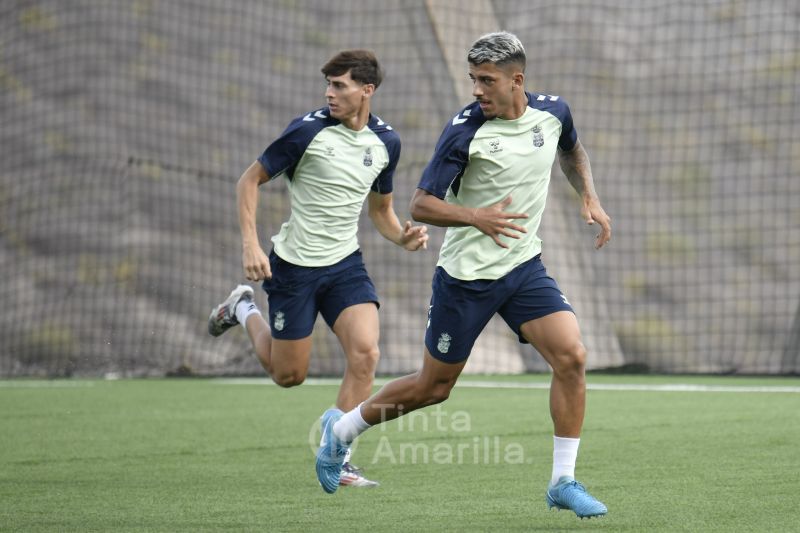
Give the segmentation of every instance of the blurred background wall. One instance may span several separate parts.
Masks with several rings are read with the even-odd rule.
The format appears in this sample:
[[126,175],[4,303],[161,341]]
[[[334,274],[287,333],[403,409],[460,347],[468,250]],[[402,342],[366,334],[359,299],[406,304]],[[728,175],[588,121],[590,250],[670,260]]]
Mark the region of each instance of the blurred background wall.
[[[545,264],[575,306],[590,351],[589,368],[674,373],[792,374],[800,372],[800,37],[800,6],[791,0],[739,1],[511,1],[247,0],[131,0],[3,0],[0,13],[0,376],[145,376],[187,372],[203,375],[262,374],[240,327],[215,340],[206,334],[207,313],[242,279],[235,193],[236,179],[293,118],[324,105],[321,65],[340,48],[365,47],[376,51],[387,74],[373,101],[373,111],[400,133],[404,147],[395,180],[395,206],[401,218],[443,126],[470,99],[465,47],[484,31],[505,29],[518,35],[528,51],[527,90],[569,101],[580,139],[589,152],[598,193],[613,222],[614,240],[599,253],[591,248],[595,230],[582,222],[576,197],[556,164],[542,230]],[[413,371],[420,364],[431,277],[444,230],[433,227],[429,252],[410,255],[382,239],[364,216],[360,238],[366,262],[381,297],[381,374]],[[496,319],[480,338],[466,371],[510,373],[547,370],[539,357]],[[258,227],[265,250],[289,211],[285,182],[277,180],[262,187]],[[314,332],[313,375],[341,375],[344,361],[337,341],[320,319]],[[266,296],[258,289],[258,303],[266,310]]]

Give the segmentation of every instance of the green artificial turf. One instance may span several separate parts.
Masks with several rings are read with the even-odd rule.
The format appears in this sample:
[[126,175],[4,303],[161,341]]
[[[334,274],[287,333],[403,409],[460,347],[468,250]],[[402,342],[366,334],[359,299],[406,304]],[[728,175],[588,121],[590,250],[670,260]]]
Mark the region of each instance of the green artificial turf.
[[[287,391],[261,381],[232,382],[224,380],[0,381],[0,531],[443,531],[797,531],[796,502],[800,487],[800,425],[797,421],[800,392],[728,392],[713,387],[799,387],[800,380],[589,375],[588,383],[632,385],[712,385],[708,391],[590,390],[576,477],[610,509],[605,518],[580,521],[569,511],[548,511],[543,496],[551,470],[552,436],[547,389],[523,387],[547,381],[546,376],[470,377],[454,390],[448,401],[370,430],[360,438],[352,460],[382,485],[374,489],[341,488],[335,495],[325,494],[317,484],[313,463],[319,415],[334,402],[336,385],[307,384]],[[483,380],[520,384],[520,388],[476,388],[467,385]]]

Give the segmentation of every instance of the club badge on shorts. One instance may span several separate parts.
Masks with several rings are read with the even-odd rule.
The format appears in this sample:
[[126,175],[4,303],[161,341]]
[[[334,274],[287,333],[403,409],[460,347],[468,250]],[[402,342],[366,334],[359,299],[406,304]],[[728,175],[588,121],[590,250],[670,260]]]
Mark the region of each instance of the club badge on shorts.
[[448,333],[444,332],[440,335],[437,346],[437,350],[441,353],[444,354],[448,352],[450,347],[451,336]]
[[274,323],[274,328],[278,331],[282,331],[285,326],[285,314],[281,311],[275,312]]

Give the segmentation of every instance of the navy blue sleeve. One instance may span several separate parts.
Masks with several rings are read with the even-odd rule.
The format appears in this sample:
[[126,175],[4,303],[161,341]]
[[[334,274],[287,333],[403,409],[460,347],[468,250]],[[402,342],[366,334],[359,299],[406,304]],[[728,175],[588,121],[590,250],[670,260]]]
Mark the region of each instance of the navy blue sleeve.
[[325,127],[327,120],[318,110],[316,115],[309,114],[295,119],[290,123],[280,137],[270,144],[258,159],[271,179],[276,177],[285,172],[288,178],[292,178],[296,166],[302,157],[306,149],[314,137]]
[[373,191],[382,194],[387,194],[393,192],[393,177],[399,160],[401,149],[401,144],[399,136],[392,130],[378,133],[379,138],[383,141],[387,149],[389,158],[388,164],[381,172],[373,183],[371,189]]
[[577,133],[574,127],[572,116],[568,104],[562,100],[560,108],[564,108],[559,115],[559,117],[562,123],[562,130],[558,144],[561,149],[565,151],[569,151],[573,149],[577,142]]
[[535,109],[547,112],[558,118],[562,125],[562,128],[558,143],[559,148],[565,151],[569,151],[573,149],[577,141],[577,133],[574,127],[571,113],[568,103],[558,96],[550,95],[541,95],[528,93],[529,102],[529,106]]
[[[471,120],[465,120],[463,113],[454,118],[444,129],[436,145],[432,158],[424,170],[421,178],[418,187],[443,200],[448,189],[465,171],[469,158],[469,145],[475,133],[482,122]],[[457,193],[457,184],[453,190]]]

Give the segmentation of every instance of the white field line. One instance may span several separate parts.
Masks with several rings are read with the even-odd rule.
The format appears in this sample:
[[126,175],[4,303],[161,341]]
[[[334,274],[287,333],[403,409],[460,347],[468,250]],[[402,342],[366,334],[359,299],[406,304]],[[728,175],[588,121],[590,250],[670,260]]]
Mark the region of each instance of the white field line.
[[61,379],[55,380],[31,380],[23,379],[21,380],[0,380],[0,389],[7,388],[71,388],[94,387],[94,381]]
[[[630,384],[588,383],[586,389],[601,391],[683,392],[722,392],[745,393],[800,393],[800,386],[764,386],[730,385],[672,384]],[[60,380],[0,380],[0,389],[7,388],[70,388],[93,387],[96,382],[89,380]],[[478,381],[468,380],[459,381],[456,387],[463,388],[519,389],[546,390],[550,388],[550,383],[528,382],[514,382],[483,380]],[[273,385],[272,380],[265,378],[218,378],[211,381],[216,384],[229,385]],[[305,380],[304,385],[317,386],[334,386],[340,384],[340,378],[310,378]],[[387,383],[391,379],[377,379],[374,384],[379,385]]]
[[[663,392],[725,392],[748,393],[800,393],[800,386],[763,386],[731,385],[669,384],[599,384],[587,383],[587,390]],[[526,382],[482,381],[464,380],[458,382],[456,387],[463,388],[490,388],[547,390],[551,387],[549,383]],[[215,383],[229,385],[249,385],[272,384],[271,380],[264,378],[220,378],[213,380]],[[337,378],[309,378],[302,384],[315,386],[322,385],[326,386],[337,385],[342,381]],[[375,385],[381,385],[389,381],[389,379],[375,379]]]

